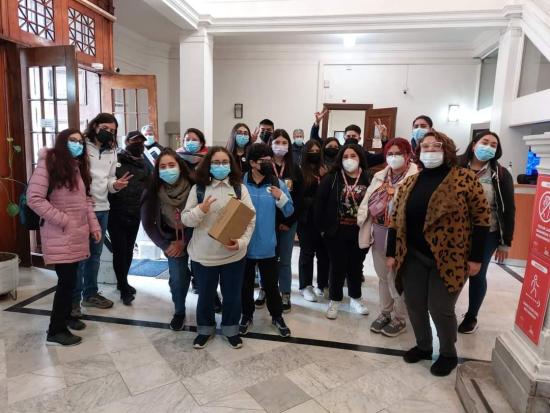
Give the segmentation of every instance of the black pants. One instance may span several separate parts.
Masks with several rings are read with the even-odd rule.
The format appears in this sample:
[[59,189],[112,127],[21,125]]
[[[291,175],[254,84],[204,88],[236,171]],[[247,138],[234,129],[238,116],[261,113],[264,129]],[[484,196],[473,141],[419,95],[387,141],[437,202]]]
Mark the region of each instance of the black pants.
[[252,317],[255,309],[254,300],[254,291],[255,269],[257,263],[261,279],[261,284],[266,294],[266,301],[269,312],[272,317],[280,317],[282,314],[282,301],[278,285],[278,272],[277,257],[262,259],[246,259],[246,263],[242,291],[242,315],[248,317]]
[[300,245],[299,266],[299,288],[302,289],[313,285],[313,276],[314,258],[317,257],[317,287],[322,290],[328,286],[329,276],[329,259],[324,242],[317,228],[311,223],[298,223],[298,233]]
[[112,246],[113,260],[113,267],[117,280],[117,286],[122,292],[128,285],[128,273],[132,262],[134,246],[139,228],[139,222],[133,224],[122,221],[119,214],[109,213],[108,228]]
[[69,318],[72,307],[72,294],[76,284],[77,271],[79,262],[67,264],[55,264],[55,270],[58,277],[58,281],[54,297],[53,304],[48,332],[49,337],[64,331],[68,331],[66,321]]
[[330,299],[334,301],[342,301],[344,281],[347,279],[348,294],[350,298],[359,299],[362,295],[361,288],[362,280],[363,262],[369,249],[360,249],[358,242],[358,227],[340,225],[335,235],[325,238],[327,250],[330,261],[329,290],[330,294]]

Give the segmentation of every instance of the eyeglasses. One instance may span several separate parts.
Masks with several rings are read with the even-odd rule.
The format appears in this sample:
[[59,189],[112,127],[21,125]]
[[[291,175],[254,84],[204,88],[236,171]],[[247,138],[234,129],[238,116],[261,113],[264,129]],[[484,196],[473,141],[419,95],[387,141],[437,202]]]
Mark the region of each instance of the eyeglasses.
[[212,161],[212,163],[210,164],[217,166],[226,166],[230,165],[230,161],[226,160],[222,161]]
[[266,159],[260,158],[262,159],[259,159],[255,162],[260,163],[270,163],[273,161],[270,159]]
[[69,137],[68,140],[71,142],[83,144],[83,140],[82,139]]
[[420,144],[421,150],[442,150],[443,147],[443,143],[441,142],[435,142],[431,143],[422,143]]

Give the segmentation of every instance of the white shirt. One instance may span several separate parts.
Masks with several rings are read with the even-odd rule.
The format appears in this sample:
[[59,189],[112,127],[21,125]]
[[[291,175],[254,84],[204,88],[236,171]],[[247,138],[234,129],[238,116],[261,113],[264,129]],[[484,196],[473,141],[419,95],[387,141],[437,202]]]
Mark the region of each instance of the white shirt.
[[100,152],[96,145],[88,140],[86,142],[86,148],[89,159],[90,169],[90,173],[92,180],[90,188],[90,192],[94,202],[94,211],[107,211],[111,208],[108,199],[108,192],[113,193],[117,192],[113,186],[116,181],[117,155],[115,149],[110,149]]

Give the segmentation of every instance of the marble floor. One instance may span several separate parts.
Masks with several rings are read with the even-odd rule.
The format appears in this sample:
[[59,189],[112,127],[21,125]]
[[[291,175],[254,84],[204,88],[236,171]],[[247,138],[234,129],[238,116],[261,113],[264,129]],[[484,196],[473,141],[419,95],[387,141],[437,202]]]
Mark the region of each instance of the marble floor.
[[[463,412],[454,389],[455,374],[445,378],[434,378],[429,372],[430,361],[408,366],[401,359],[402,352],[415,344],[412,330],[396,338],[388,338],[369,332],[369,326],[378,313],[377,282],[370,257],[366,260],[363,292],[371,311],[369,317],[351,314],[347,303],[335,321],[324,318],[327,302],[311,303],[304,301],[297,291],[297,247],[293,261],[294,278],[291,313],[285,316],[294,338],[288,342],[275,334],[266,309],[256,310],[252,338],[246,338],[242,349],[232,350],[219,335],[203,350],[193,350],[192,343],[195,333],[188,331],[174,332],[166,328],[173,310],[166,279],[130,277],[139,294],[131,307],[122,306],[113,286],[101,285],[103,293],[116,302],[110,310],[84,309],[95,321],[87,321],[87,328],[81,332],[85,342],[75,348],[46,347],[45,336],[53,294],[37,295],[55,286],[56,278],[53,272],[40,269],[22,269],[17,302],[6,296],[0,298],[0,412],[271,412],[313,413],[322,412]],[[521,283],[501,267],[491,264],[489,276],[489,291],[479,318],[480,328],[474,335],[460,335],[457,345],[460,357],[466,359],[489,360],[496,336],[512,328]],[[189,293],[187,325],[194,326],[196,296]],[[467,305],[467,294],[462,294],[457,305],[457,316],[462,316]],[[513,268],[521,276],[523,269]]]

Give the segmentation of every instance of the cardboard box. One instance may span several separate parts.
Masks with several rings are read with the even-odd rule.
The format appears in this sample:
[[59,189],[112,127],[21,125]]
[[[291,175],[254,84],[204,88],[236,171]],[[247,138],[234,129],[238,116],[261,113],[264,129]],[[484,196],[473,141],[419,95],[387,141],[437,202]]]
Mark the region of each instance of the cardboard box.
[[232,239],[237,239],[241,238],[250,222],[256,213],[239,200],[235,198],[231,198],[220,214],[217,220],[211,228],[208,233],[211,237],[225,245],[230,244]]

